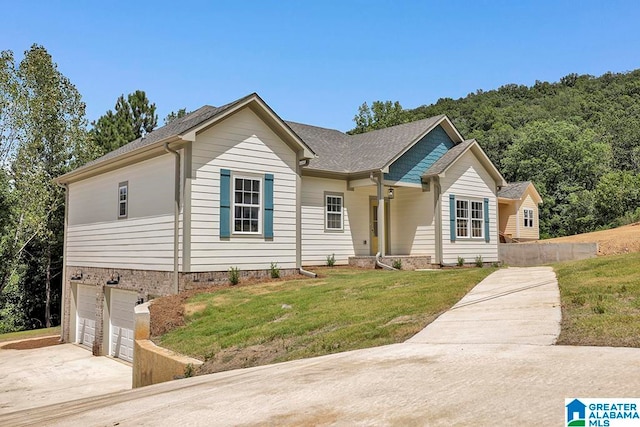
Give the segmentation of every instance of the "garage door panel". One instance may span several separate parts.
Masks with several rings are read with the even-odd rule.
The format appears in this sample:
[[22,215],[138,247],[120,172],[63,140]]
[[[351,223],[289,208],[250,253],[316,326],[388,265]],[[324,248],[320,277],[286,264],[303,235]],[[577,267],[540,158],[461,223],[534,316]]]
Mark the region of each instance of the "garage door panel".
[[134,330],[134,310],[138,297],[137,293],[117,290],[112,290],[111,295],[110,324],[110,354],[115,357],[132,362],[133,358]]
[[78,343],[90,348],[92,347],[95,338],[96,320],[95,322],[96,308],[96,296],[95,291],[92,287],[79,285],[78,286],[77,320],[76,318],[77,325],[76,340]]

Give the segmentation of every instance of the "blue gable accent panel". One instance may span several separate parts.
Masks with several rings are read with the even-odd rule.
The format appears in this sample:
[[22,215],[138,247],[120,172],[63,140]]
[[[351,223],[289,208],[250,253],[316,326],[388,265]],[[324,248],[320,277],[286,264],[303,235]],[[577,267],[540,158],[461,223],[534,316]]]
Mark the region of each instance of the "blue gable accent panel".
[[231,233],[230,232],[230,189],[231,181],[230,183],[231,172],[227,169],[221,169],[220,172],[220,238],[229,238]]
[[388,180],[408,183],[421,184],[421,177],[427,169],[455,145],[446,133],[443,128],[439,125],[426,135],[392,164],[389,166],[389,173],[385,174],[384,179]]
[[456,206],[455,195],[451,194],[449,195],[450,227],[450,241],[455,243],[456,237]]
[[265,174],[264,197],[264,238],[273,238],[274,235],[273,230],[273,215],[274,211],[273,194],[274,177],[273,174]]

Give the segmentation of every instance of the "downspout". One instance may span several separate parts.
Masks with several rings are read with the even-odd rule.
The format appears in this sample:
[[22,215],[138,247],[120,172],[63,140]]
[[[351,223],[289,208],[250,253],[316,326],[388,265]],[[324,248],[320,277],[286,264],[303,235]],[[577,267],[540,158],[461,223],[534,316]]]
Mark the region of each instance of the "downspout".
[[377,186],[378,210],[378,250],[375,257],[376,261],[376,266],[386,270],[396,270],[396,269],[382,262],[381,257],[383,252],[380,248],[384,248],[385,243],[384,229],[385,225],[384,216],[384,196],[382,179],[376,176],[371,171],[370,176],[370,180],[374,182]]
[[65,210],[64,217],[63,240],[63,263],[61,285],[61,325],[60,342],[65,342],[65,333],[69,332],[65,329],[65,316],[66,312],[65,308],[66,300],[66,284],[67,276],[66,272],[67,268],[66,266],[67,258],[67,241],[68,219],[68,213],[69,199],[68,184],[62,184],[58,182],[56,184],[65,190]]
[[303,269],[302,264],[302,223],[301,219],[302,213],[302,209],[301,205],[302,199],[302,168],[308,166],[311,160],[305,158],[302,164],[300,162],[300,152],[297,155],[297,166],[296,189],[296,266],[300,274],[312,278],[316,278],[317,274]]
[[175,294],[178,294],[179,290],[179,225],[180,203],[180,154],[176,151],[169,148],[169,142],[164,142],[164,148],[167,153],[172,153],[175,157],[175,163],[174,168],[175,172],[174,185],[174,230],[173,255],[174,259],[173,276],[173,288]]

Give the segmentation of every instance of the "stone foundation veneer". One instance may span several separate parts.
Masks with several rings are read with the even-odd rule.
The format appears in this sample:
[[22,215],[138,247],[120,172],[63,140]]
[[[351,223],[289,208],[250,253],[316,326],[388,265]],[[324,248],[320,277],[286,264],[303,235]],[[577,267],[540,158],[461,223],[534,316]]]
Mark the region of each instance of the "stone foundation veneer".
[[[381,262],[392,267],[395,260],[400,260],[402,264],[402,270],[411,270],[424,269],[439,268],[439,266],[435,266],[431,264],[431,256],[419,256],[397,255],[398,256],[389,255],[387,256],[381,257]],[[359,256],[355,257],[349,257],[349,265],[354,267],[371,269],[376,268],[376,260],[375,256]]]

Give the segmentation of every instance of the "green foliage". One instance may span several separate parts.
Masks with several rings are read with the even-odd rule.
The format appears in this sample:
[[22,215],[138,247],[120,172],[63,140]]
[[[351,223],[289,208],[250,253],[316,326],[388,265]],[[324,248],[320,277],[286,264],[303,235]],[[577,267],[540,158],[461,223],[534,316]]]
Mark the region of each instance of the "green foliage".
[[177,112],[173,111],[171,112],[165,117],[164,122],[165,125],[169,124],[173,121],[177,119],[181,118],[189,114],[186,110],[186,108],[182,108],[177,111]]
[[118,98],[114,107],[115,111],[109,110],[96,121],[92,122],[92,128],[89,133],[93,143],[97,148],[96,157],[100,156],[116,149],[152,131],[157,125],[156,107],[154,103],[150,103],[144,91],[138,90],[126,96],[122,95]]
[[280,277],[280,269],[277,264],[277,262],[271,262],[270,269],[270,277],[274,279],[276,279]]
[[366,102],[361,105],[358,110],[358,114],[353,119],[356,124],[355,128],[348,133],[353,134],[363,133],[373,130],[380,129],[408,122],[408,118],[399,102],[385,101],[374,101],[370,109]]
[[356,127],[349,133],[358,133],[443,114],[450,118],[464,137],[477,139],[484,150],[508,181],[532,180],[545,201],[541,206],[540,229],[542,236],[553,237],[589,231],[615,224],[638,207],[635,178],[640,172],[640,69],[626,73],[607,73],[598,78],[588,75],[568,74],[555,83],[537,81],[533,86],[507,84],[495,90],[485,91],[479,90],[460,99],[442,98],[437,103],[403,111],[397,102],[374,102],[378,107],[375,111],[363,103],[354,119]]
[[402,268],[402,260],[400,259],[395,259],[392,264],[392,267],[397,270],[401,270]]
[[481,268],[485,265],[484,264],[483,259],[481,255],[477,255],[475,258],[475,266]]
[[462,257],[458,256],[457,259],[457,265],[458,267],[462,267],[464,265],[465,261],[466,260]]
[[187,378],[193,377],[195,374],[195,370],[193,364],[189,363],[188,363],[185,368],[184,371],[184,377]]
[[92,149],[86,138],[85,106],[79,93],[71,82],[59,72],[51,56],[43,46],[33,45],[17,67],[13,62],[13,53],[3,51],[0,72],[1,128],[0,149],[3,171],[0,177],[0,254],[2,261],[0,268],[0,330],[10,330],[48,326],[59,322],[58,316],[61,283],[64,210],[64,191],[53,182],[54,178],[65,173],[87,158]]
[[228,274],[230,284],[233,285],[237,285],[240,281],[240,276],[239,269],[236,267],[230,267]]
[[326,265],[330,267],[333,267],[335,264],[335,254],[331,254],[326,257]]

